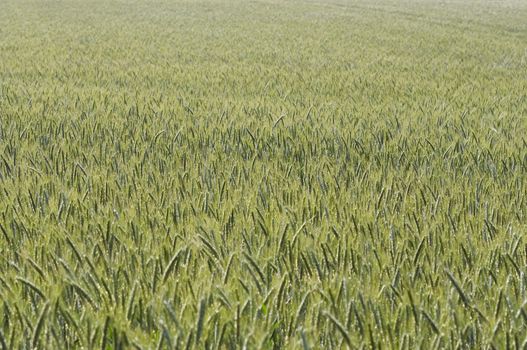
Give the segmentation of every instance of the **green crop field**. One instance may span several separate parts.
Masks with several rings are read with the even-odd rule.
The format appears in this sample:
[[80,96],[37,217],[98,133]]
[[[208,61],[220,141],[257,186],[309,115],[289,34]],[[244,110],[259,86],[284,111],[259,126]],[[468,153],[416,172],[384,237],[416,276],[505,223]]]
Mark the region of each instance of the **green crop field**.
[[464,349],[468,348],[523,349],[527,346],[527,4],[525,0],[203,0],[0,0],[0,349]]

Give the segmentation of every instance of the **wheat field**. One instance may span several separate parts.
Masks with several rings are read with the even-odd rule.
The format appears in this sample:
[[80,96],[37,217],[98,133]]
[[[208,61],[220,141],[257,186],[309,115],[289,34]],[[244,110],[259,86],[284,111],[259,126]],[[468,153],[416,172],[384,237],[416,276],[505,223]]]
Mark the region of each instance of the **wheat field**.
[[524,349],[527,344],[527,2],[478,0],[280,0],[0,0],[0,349],[467,349]]

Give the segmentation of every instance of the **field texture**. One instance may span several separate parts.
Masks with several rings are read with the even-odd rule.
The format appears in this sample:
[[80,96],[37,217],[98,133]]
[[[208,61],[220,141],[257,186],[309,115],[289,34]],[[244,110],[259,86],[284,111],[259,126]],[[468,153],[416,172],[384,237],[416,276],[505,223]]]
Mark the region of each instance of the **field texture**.
[[0,349],[117,349],[400,348],[525,348],[527,340],[527,6],[526,1],[418,1],[362,0],[160,1],[0,0]]

